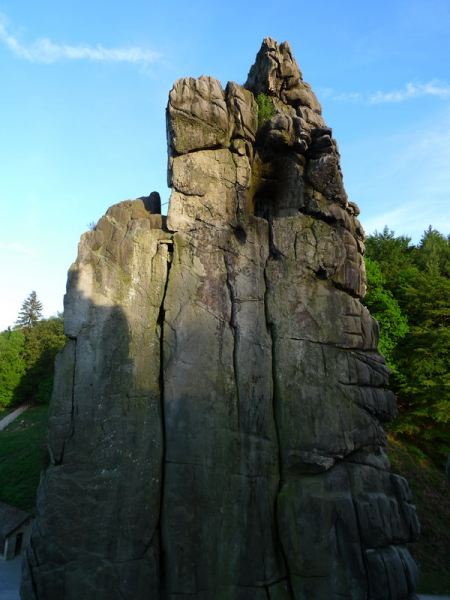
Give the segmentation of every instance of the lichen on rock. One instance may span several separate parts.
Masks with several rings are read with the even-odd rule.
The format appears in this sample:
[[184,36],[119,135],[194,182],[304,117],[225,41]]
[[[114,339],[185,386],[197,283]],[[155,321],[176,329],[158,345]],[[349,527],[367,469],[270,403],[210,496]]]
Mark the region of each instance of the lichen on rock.
[[[377,349],[379,327],[359,300],[365,294],[364,232],[358,220],[359,210],[345,195],[337,144],[322,117],[320,104],[301,74],[289,46],[266,37],[244,87],[230,82],[225,89],[213,77],[182,78],[170,92],[167,116],[171,197],[167,219],[155,213],[159,199],[153,195],[112,206],[94,230],[82,236],[77,260],[70,270],[65,305],[67,344],[58,358],[49,429],[50,464],[40,483],[36,524],[24,564],[22,600],[75,600],[83,597],[101,600],[187,599],[210,600],[413,600],[418,571],[406,548],[418,535],[418,524],[406,480],[390,473],[383,424],[396,416],[396,398],[385,389],[389,371]],[[258,127],[256,96],[268,96],[275,113]]]

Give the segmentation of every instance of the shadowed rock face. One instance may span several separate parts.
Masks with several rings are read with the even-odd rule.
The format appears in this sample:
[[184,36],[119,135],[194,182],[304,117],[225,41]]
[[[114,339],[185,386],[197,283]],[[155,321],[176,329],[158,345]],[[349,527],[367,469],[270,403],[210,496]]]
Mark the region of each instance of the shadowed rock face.
[[[358,207],[346,199],[337,146],[322,118],[320,105],[300,72],[288,45],[266,38],[244,87],[229,82],[225,91],[213,77],[179,79],[171,92],[167,112],[171,197],[168,218],[148,212],[158,204],[154,195],[112,206],[95,228],[82,236],[77,262],[70,268],[65,307],[67,345],[58,357],[49,431],[51,461],[39,489],[37,521],[24,564],[23,600],[142,600],[147,599],[188,600],[411,600],[418,573],[405,545],[417,537],[418,525],[406,480],[390,473],[382,424],[396,416],[395,396],[383,390],[389,371],[377,350],[378,326],[358,300],[365,292],[363,231],[357,219]],[[258,127],[257,96],[264,93],[274,113]]]

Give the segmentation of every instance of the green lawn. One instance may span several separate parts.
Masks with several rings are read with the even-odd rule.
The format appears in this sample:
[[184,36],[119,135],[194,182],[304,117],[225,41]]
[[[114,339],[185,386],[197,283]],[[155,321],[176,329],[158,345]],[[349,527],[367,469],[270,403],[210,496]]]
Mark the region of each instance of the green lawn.
[[46,454],[46,433],[48,418],[48,406],[37,406],[27,410],[1,432],[0,430],[0,500],[32,514],[35,514],[36,493],[42,468]]

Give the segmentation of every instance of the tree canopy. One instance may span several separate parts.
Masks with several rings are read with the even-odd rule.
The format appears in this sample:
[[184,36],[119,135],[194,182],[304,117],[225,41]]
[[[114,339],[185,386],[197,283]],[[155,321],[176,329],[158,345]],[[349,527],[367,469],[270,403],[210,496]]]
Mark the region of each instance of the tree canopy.
[[450,240],[430,226],[424,233],[418,245],[412,245],[410,237],[398,236],[386,227],[381,234],[377,232],[367,238],[366,260],[368,280],[368,293],[363,301],[380,324],[380,348],[393,372],[389,385],[397,397],[400,413],[399,418],[388,427],[393,431],[410,437],[429,454],[443,460],[450,448]]
[[0,407],[12,406],[24,400],[31,400],[42,403],[49,402],[53,386],[54,359],[57,353],[63,346],[66,339],[63,329],[63,315],[59,313],[49,318],[42,318],[42,305],[37,298],[36,292],[33,291],[24,302],[13,330],[9,329],[0,334]]
[[25,361],[23,357],[23,353],[25,338],[22,330],[6,330],[0,334],[0,407],[6,407],[14,403],[15,397],[15,392],[26,369]]

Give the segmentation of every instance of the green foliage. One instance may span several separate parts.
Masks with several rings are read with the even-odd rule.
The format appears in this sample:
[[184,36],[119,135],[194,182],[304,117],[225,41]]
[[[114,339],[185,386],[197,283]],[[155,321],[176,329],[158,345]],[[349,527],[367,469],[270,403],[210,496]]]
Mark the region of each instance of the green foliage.
[[380,328],[380,337],[379,348],[381,353],[385,356],[387,363],[393,372],[397,372],[394,356],[394,350],[401,339],[405,336],[408,331],[408,324],[407,317],[403,314],[397,301],[393,296],[391,292],[385,288],[386,280],[379,265],[374,261],[367,257],[366,262],[366,270],[368,285],[364,303],[372,314],[378,321]]
[[23,355],[25,341],[25,337],[22,330],[8,330],[0,333],[0,407],[7,407],[14,403],[15,397],[15,392],[26,369],[26,364]]
[[39,402],[49,402],[53,381],[54,363],[56,355],[65,343],[66,339],[63,330],[63,317],[60,313],[55,316],[41,320],[25,334],[24,358],[26,365],[26,373],[21,380],[16,394],[23,400],[33,400]]
[[41,302],[37,299],[37,295],[35,291],[32,291],[28,297],[23,303],[17,320],[15,324],[16,328],[21,328],[27,330],[35,326],[41,317],[42,313],[42,306]]
[[[386,227],[381,234],[377,233],[367,239],[368,287],[369,291],[365,303],[380,323],[380,348],[394,372],[389,385],[396,395],[400,411],[399,419],[388,425],[389,430],[409,436],[418,446],[439,463],[443,463],[450,448],[450,251],[449,240],[430,226],[417,246],[410,245],[410,238],[403,236],[398,237]],[[406,319],[409,327],[405,332]]]
[[446,237],[436,230],[432,229],[431,224],[422,237],[419,247],[420,250],[417,261],[419,267],[428,273],[436,276],[440,275],[450,277],[450,237]]
[[47,459],[48,452],[46,448],[46,434],[48,419],[48,406],[33,407],[23,413],[18,419],[14,421],[5,429],[0,432],[0,455],[2,459],[0,463],[0,500],[33,514],[35,513],[36,499],[36,493],[43,464]]
[[[12,406],[22,401],[29,400],[41,403],[48,403],[52,392],[55,355],[63,346],[66,340],[63,330],[63,316],[60,312],[55,316],[45,319],[33,320],[30,314],[37,316],[41,309],[35,305],[33,309],[28,310],[28,324],[21,328],[6,331],[0,334],[0,407]],[[24,307],[30,297],[24,304],[20,314],[27,312]]]
[[386,225],[382,233],[376,232],[368,237],[366,241],[366,256],[378,264],[382,272],[385,279],[386,288],[393,292],[395,287],[395,283],[399,275],[414,264],[414,257],[416,250],[415,246],[410,245],[411,238],[404,236],[396,237],[394,232],[389,230]]
[[258,110],[258,129],[266,122],[275,114],[275,110],[272,101],[264,93],[260,93],[256,99]]

